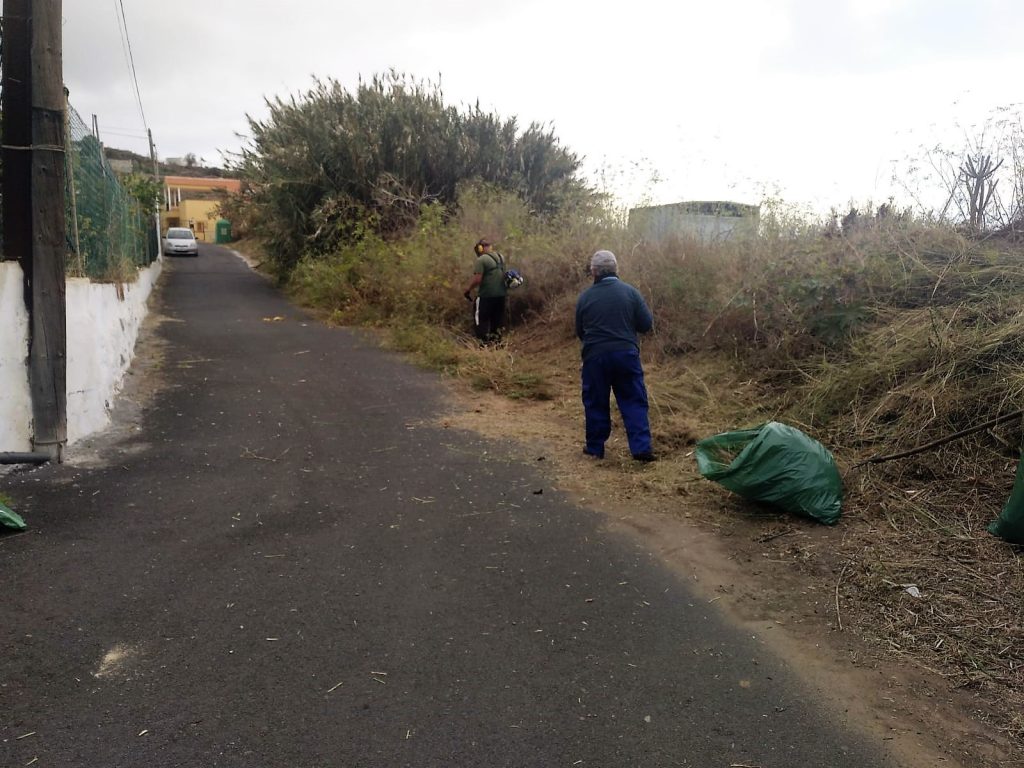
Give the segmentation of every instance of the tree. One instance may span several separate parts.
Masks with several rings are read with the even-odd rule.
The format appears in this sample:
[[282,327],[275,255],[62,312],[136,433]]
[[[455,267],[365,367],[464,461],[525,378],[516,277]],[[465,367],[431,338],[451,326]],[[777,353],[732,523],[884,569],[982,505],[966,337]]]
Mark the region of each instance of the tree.
[[399,231],[414,221],[422,204],[436,202],[452,207],[460,183],[479,180],[516,193],[539,215],[553,214],[569,202],[586,198],[592,193],[577,176],[579,158],[561,145],[551,130],[535,124],[520,134],[515,118],[504,119],[477,106],[461,111],[445,104],[440,87],[393,71],[360,83],[352,92],[334,80],[316,81],[310,90],[297,98],[267,100],[270,114],[264,121],[248,118],[251,137],[234,162],[233,170],[248,184],[244,204],[254,234],[262,240],[284,274],[290,270],[303,253],[329,250],[340,240],[357,236],[368,224],[384,235]]
[[139,203],[141,211],[144,216],[151,216],[159,210],[163,189],[161,182],[149,175],[135,173],[122,178],[121,182],[127,192]]
[[968,156],[960,169],[958,180],[965,190],[967,197],[967,222],[973,232],[980,232],[984,228],[987,210],[993,198],[998,181],[992,177],[1004,163],[1002,159],[993,165],[991,155],[978,154],[977,158]]

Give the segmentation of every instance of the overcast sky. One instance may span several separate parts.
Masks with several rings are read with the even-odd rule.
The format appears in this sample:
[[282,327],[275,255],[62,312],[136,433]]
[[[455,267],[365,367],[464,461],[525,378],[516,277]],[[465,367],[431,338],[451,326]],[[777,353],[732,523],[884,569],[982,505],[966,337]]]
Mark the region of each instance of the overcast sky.
[[625,202],[728,199],[758,203],[766,193],[818,208],[902,195],[891,179],[893,170],[937,143],[954,150],[996,110],[1019,104],[1024,63],[1024,4],[1016,0],[637,0],[610,2],[603,0],[298,0],[274,3],[257,0],[63,0],[64,72],[73,105],[87,121],[96,114],[106,145],[148,152],[116,10],[123,4],[144,114],[161,158],[194,154],[217,166],[223,151],[237,150],[247,129],[246,115],[265,116],[264,97],[286,96],[307,90],[314,76],[348,84],[391,68],[440,82],[450,104],[479,104],[521,121],[549,123],[566,146],[585,158],[585,172]]

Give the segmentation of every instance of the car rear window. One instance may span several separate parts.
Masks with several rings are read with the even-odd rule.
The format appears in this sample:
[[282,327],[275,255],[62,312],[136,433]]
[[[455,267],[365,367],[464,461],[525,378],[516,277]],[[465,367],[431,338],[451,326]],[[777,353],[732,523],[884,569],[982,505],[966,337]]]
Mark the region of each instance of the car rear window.
[[190,229],[180,228],[173,228],[168,230],[167,239],[194,239],[194,235]]

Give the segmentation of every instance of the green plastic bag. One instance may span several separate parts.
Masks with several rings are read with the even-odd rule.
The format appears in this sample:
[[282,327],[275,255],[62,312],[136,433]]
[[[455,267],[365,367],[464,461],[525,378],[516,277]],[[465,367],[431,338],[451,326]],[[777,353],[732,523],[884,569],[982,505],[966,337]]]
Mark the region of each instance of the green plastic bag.
[[1009,498],[997,519],[990,524],[987,530],[994,535],[1014,544],[1024,544],[1024,456],[1022,456],[1017,468],[1014,484]]
[[701,440],[696,446],[696,457],[700,474],[747,499],[768,503],[790,512],[809,517],[829,525],[833,524],[840,518],[843,488],[840,476],[831,453],[820,443],[795,428],[776,422],[770,422],[751,429],[724,433]]
[[18,530],[25,530],[27,527],[22,518],[7,507],[2,503],[0,503],[0,525]]

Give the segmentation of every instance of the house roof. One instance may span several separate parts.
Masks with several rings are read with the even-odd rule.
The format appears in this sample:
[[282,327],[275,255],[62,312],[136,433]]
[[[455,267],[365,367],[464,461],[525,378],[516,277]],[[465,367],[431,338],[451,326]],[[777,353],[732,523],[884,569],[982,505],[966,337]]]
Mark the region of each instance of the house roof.
[[241,181],[237,179],[205,177],[173,176],[169,175],[164,177],[164,186],[186,189],[204,190],[223,189],[230,192],[239,192],[241,188]]
[[636,212],[642,215],[655,212],[696,215],[705,215],[721,217],[758,217],[761,206],[727,201],[685,201],[671,204],[637,207],[631,210],[631,215]]

